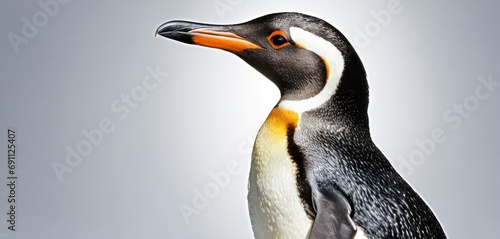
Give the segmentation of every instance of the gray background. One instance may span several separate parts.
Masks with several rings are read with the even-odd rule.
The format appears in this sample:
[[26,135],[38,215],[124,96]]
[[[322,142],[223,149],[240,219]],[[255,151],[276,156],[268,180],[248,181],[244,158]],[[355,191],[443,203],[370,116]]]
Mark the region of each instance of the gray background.
[[[217,50],[186,45],[153,36],[155,28],[167,20],[180,19],[213,23],[237,23],[277,11],[298,11],[322,18],[338,28],[354,43],[360,33],[377,22],[372,12],[387,11],[388,1],[267,1],[231,0],[187,1],[115,1],[89,2],[73,0],[63,5],[39,27],[37,33],[19,46],[17,54],[8,37],[9,32],[22,36],[23,16],[30,21],[45,10],[35,1],[1,1],[0,6],[0,160],[0,238],[253,238],[246,203],[247,181],[251,144],[258,129],[279,96],[277,89],[256,71],[231,54]],[[452,128],[455,123],[443,118],[457,104],[470,103],[481,76],[500,82],[498,43],[500,39],[498,12],[500,5],[494,1],[461,1],[451,4],[444,1],[400,0],[400,11],[374,33],[367,44],[355,44],[368,72],[371,91],[369,109],[373,139],[393,164],[432,207],[450,238],[492,238],[500,222],[498,174],[500,149],[499,111],[500,87],[495,87],[487,99],[481,100],[457,128]],[[74,148],[86,138],[81,131],[97,128],[101,119],[112,120],[115,130],[104,137],[72,172],[63,175],[63,181],[59,182],[52,167],[53,162],[65,163],[66,146]],[[17,232],[8,231],[5,219],[7,207],[6,132],[8,127],[16,128],[18,141]],[[123,94],[130,94],[148,73],[147,66],[170,74],[122,119],[109,106]],[[222,172],[231,161],[241,169],[196,215],[192,215],[188,224],[180,213],[179,205],[193,206],[194,192],[214,185],[210,173]],[[401,164],[419,149],[414,140],[429,139],[436,128],[443,129],[447,139],[409,170]],[[226,7],[224,12],[216,11],[216,4]]]

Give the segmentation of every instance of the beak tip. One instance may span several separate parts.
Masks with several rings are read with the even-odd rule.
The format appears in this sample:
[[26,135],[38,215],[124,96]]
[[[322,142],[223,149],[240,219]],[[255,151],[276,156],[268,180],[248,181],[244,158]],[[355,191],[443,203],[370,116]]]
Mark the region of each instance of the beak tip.
[[165,36],[161,33],[167,33],[172,31],[171,27],[168,26],[172,24],[168,24],[171,22],[167,22],[162,24],[156,29],[155,34],[155,38],[158,35]]
[[175,40],[186,43],[192,44],[193,42],[191,36],[188,32],[193,29],[193,24],[189,22],[179,21],[170,21],[162,24],[156,29],[155,36],[159,35],[163,37]]

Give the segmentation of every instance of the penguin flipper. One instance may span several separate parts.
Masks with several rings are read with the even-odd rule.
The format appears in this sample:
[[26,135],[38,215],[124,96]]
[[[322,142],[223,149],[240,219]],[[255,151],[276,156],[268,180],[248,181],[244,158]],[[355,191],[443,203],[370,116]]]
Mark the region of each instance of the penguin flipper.
[[323,239],[327,238],[342,239],[352,239],[356,233],[356,227],[350,216],[351,211],[351,207],[346,197],[337,189],[331,190],[323,190],[313,189],[312,195],[313,199],[313,204],[316,214],[313,224],[309,233],[309,239]]

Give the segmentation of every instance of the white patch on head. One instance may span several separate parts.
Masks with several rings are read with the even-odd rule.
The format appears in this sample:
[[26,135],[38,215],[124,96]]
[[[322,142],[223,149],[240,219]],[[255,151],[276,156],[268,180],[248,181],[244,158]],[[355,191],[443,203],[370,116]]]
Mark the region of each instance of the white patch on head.
[[284,100],[279,102],[279,106],[291,110],[300,114],[303,112],[317,108],[327,101],[332,97],[336,90],[343,72],[345,63],[341,52],[330,42],[322,38],[300,28],[295,27],[291,27],[290,30],[291,37],[295,43],[304,48],[315,53],[322,58],[329,69],[325,86],[318,94],[310,98],[302,100]]

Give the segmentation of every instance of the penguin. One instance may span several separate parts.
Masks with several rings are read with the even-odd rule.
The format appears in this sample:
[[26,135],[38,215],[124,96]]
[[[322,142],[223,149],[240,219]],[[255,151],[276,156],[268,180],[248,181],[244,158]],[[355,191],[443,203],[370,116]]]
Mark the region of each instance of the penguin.
[[233,53],[268,78],[279,88],[281,96],[258,132],[253,149],[249,181],[248,201],[250,217],[255,238],[263,239],[288,238],[341,239],[364,238],[376,239],[409,238],[442,239],[447,238],[437,218],[427,204],[398,173],[371,139],[367,109],[369,92],[365,69],[360,58],[345,36],[337,29],[322,19],[299,13],[285,12],[266,15],[247,22],[231,25],[217,25],[183,21],[169,21],[159,26],[155,34],[185,43],[220,49]]

